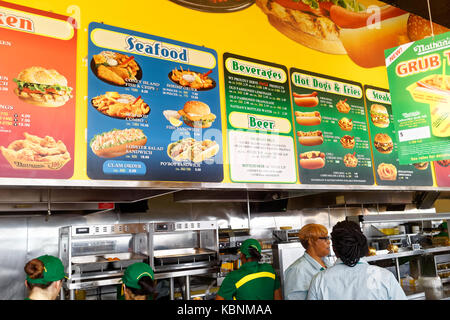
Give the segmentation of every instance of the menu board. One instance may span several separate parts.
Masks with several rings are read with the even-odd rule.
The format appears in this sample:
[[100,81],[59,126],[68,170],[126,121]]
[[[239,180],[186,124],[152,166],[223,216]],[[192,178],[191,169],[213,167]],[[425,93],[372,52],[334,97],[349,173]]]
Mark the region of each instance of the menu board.
[[376,181],[377,185],[394,185],[417,186],[429,186],[433,185],[433,180],[430,162],[423,162],[403,165],[399,164],[397,142],[395,138],[391,101],[391,96],[388,90],[367,85],[364,88],[370,133]]
[[427,161],[445,160],[450,158],[450,52],[449,48],[450,38],[450,32],[402,45],[385,51],[390,90],[392,94],[392,103],[394,112],[395,128],[398,134],[400,164],[404,164]]
[[450,187],[450,159],[444,159],[446,160],[442,160],[436,161],[434,162],[435,174],[437,185],[441,187]]
[[303,70],[291,68],[290,72],[292,93],[292,103],[294,111],[297,149],[299,162],[299,179],[302,184],[337,184],[372,185],[374,181],[371,157],[369,136],[364,105],[363,88],[361,84],[356,82],[332,77]]
[[76,31],[71,24],[67,22],[67,17],[2,2],[0,6],[0,145],[1,152],[0,161],[0,177],[69,179],[73,174],[73,162],[75,145],[75,104],[76,66]]
[[214,182],[223,180],[223,168],[220,103],[217,61],[217,55],[214,50],[138,32],[123,29],[98,23],[89,23],[88,87],[87,172],[90,179],[116,179],[172,181],[197,181]]
[[228,144],[230,178],[232,182],[259,182],[282,183],[297,183],[295,152],[293,138],[292,113],[289,96],[288,72],[285,66],[241,56],[224,53],[224,67]]

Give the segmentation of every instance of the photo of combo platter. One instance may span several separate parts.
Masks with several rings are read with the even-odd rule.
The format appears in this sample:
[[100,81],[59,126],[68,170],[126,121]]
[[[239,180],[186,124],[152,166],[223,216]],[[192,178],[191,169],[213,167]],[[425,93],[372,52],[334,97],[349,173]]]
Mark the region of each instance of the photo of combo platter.
[[[116,179],[172,181],[221,181],[223,177],[222,161],[215,162],[214,157],[221,154],[221,136],[208,134],[208,129],[220,129],[220,100],[217,82],[217,63],[215,68],[193,66],[183,63],[176,59],[158,59],[147,55],[97,47],[96,43],[89,42],[90,66],[88,76],[88,176],[93,179]],[[149,38],[167,44],[173,41],[157,37],[92,22],[91,30],[97,26],[103,29],[118,30],[131,37],[136,35],[140,39]],[[192,45],[176,43],[178,47],[199,49]],[[210,57],[215,51],[201,47]]]

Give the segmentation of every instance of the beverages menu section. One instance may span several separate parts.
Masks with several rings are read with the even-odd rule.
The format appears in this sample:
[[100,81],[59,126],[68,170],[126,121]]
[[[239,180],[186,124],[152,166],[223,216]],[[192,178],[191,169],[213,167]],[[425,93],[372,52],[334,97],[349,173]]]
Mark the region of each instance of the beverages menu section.
[[89,54],[88,87],[87,174],[92,179],[115,179],[171,181],[223,181],[222,141],[217,55],[214,50],[168,39],[96,23],[91,23],[89,27]]
[[361,84],[352,81],[331,77],[294,68],[291,68],[290,73],[292,93],[292,104],[294,112],[296,138],[299,166],[299,178],[301,183],[310,184],[339,184],[372,185],[374,181],[372,166],[369,135],[364,105],[363,88]]
[[424,186],[429,186],[433,185],[431,166],[430,162],[420,162],[412,164],[403,165],[399,164],[397,139],[395,137],[395,130],[393,120],[391,101],[391,97],[388,90],[371,86],[364,86],[365,92],[366,106],[369,122],[370,133],[376,181],[378,185]]
[[74,169],[73,161],[75,150],[75,107],[76,63],[76,31],[71,24],[67,22],[67,17],[2,2],[0,6],[0,171],[0,177],[28,178],[68,179],[72,177]]
[[285,66],[226,53],[224,57],[224,80],[226,100],[227,129],[230,170],[230,177],[233,182],[259,182],[282,183],[293,183],[297,181],[291,105],[290,107],[288,73]]

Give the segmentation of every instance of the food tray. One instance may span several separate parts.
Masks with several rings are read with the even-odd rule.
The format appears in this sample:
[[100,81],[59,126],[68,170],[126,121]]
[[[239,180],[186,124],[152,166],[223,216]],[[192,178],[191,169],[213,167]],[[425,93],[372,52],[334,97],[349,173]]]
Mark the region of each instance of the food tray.
[[214,254],[217,252],[212,250],[200,248],[184,248],[180,249],[175,249],[159,250],[155,250],[154,253],[154,257],[159,259],[168,258],[174,258],[189,257],[194,256],[209,255]]
[[[145,261],[148,257],[144,255],[126,252],[127,253],[114,253],[110,254],[96,255],[78,256],[72,257],[72,263],[75,269],[79,270],[81,272],[87,272],[108,270],[121,269],[125,268],[132,264],[136,262],[141,262]],[[108,258],[112,259],[116,258],[119,260],[108,260]]]

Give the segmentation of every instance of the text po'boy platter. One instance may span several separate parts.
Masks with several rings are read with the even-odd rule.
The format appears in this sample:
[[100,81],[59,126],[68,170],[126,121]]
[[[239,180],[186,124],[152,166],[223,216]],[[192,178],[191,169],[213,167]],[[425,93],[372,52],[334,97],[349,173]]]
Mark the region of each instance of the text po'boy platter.
[[301,183],[324,184],[343,184],[370,185],[374,183],[368,131],[364,107],[363,90],[361,84],[351,81],[291,68],[290,73],[292,93],[292,104],[294,112],[297,150],[299,162],[299,178]]
[[90,68],[88,78],[88,119],[87,174],[92,179],[111,179],[165,181],[221,181],[223,177],[222,145],[219,89],[217,85],[218,80],[217,55],[214,50],[168,39],[96,23],[91,23],[89,29],[89,52]]

